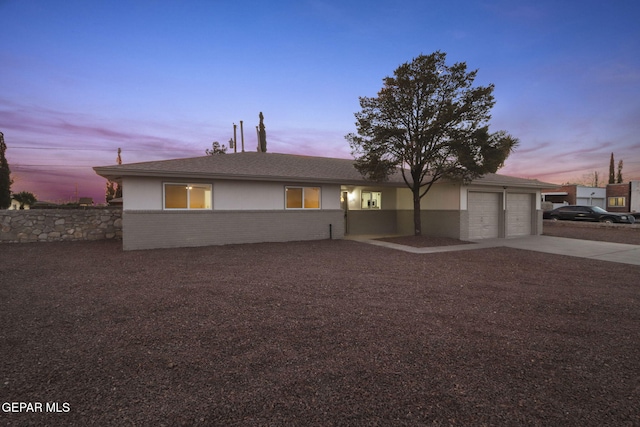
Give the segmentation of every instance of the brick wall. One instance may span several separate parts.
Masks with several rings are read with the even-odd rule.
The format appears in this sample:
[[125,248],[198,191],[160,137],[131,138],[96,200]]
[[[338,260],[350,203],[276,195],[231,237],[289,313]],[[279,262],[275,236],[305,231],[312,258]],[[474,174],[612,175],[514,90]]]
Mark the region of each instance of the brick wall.
[[[464,229],[468,230],[468,223],[464,224],[462,216],[466,211],[450,210],[421,210],[420,213],[421,218],[422,234],[431,236],[446,237],[459,239],[462,231],[460,227],[467,227]],[[397,233],[404,235],[413,235],[415,231],[414,220],[414,213],[412,209],[410,210],[401,210],[397,211]]]
[[566,192],[568,195],[547,195],[546,200],[553,203],[565,203],[571,205],[575,205],[577,202],[577,185],[566,185],[552,188],[544,189],[540,192],[544,193],[561,192]]
[[397,228],[396,224],[397,218],[397,211],[393,210],[379,210],[367,209],[365,210],[349,210],[347,214],[348,224],[347,229],[349,234],[354,235],[381,234],[397,234]]
[[[611,212],[629,212],[630,194],[630,183],[623,183],[621,184],[608,184],[606,188],[606,195],[607,199],[606,204],[606,209]],[[610,197],[624,197],[624,206],[614,206],[610,205]]]
[[89,209],[52,209],[42,210],[38,209],[24,210],[0,210],[0,242],[28,242],[121,239],[122,235],[122,210],[118,208],[91,208]]
[[123,214],[123,249],[128,250],[215,245],[249,243],[330,239],[330,229],[333,239],[340,239],[344,237],[344,218],[342,210],[256,211],[139,211],[125,210]]

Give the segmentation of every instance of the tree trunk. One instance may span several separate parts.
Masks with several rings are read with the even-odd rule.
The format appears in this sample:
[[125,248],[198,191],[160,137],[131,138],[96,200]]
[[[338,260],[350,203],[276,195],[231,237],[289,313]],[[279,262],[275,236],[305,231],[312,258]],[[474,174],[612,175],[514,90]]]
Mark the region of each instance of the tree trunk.
[[420,193],[420,186],[415,186],[417,187],[412,189],[413,196],[414,214],[414,236],[422,236],[421,217],[420,200],[421,202]]

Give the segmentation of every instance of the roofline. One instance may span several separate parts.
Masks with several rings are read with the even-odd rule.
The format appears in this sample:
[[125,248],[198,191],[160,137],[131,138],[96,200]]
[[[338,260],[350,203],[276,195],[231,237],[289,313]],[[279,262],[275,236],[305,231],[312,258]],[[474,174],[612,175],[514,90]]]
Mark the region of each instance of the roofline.
[[[127,169],[126,165],[114,165],[110,166],[97,166],[92,169],[99,175],[114,181],[121,181],[123,177],[144,177],[194,179],[204,179],[269,182],[290,182],[324,184],[348,185],[393,187],[402,188],[407,186],[404,180],[375,182],[365,179],[339,179],[323,177],[317,177],[313,178],[307,177],[276,176],[239,174],[221,174],[205,172],[188,172],[157,170],[135,170]],[[553,187],[553,184],[530,179],[504,176],[508,178],[517,178],[523,182],[514,182],[507,179],[501,179],[504,175],[492,174],[494,178],[486,182],[480,177],[468,183],[461,183],[467,186],[484,186],[493,187],[541,189]],[[440,182],[457,182],[454,180],[445,180]]]
[[405,186],[404,181],[393,182],[389,181],[380,182],[370,181],[365,179],[359,180],[344,180],[325,178],[308,178],[284,176],[251,175],[241,174],[227,175],[207,173],[181,172],[160,171],[156,170],[140,171],[128,171],[121,168],[115,170],[110,167],[93,167],[94,171],[99,175],[107,179],[115,181],[121,181],[123,177],[142,177],[196,179],[211,179],[220,180],[274,182],[291,182],[325,184],[352,185],[370,185],[374,184],[378,186],[393,187],[401,187]]

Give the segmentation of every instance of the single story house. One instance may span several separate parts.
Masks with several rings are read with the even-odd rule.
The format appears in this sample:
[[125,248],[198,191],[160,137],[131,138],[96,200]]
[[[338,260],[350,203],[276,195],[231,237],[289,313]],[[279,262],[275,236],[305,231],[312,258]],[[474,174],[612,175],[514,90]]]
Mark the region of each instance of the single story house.
[[[386,182],[378,183],[365,180],[355,168],[353,160],[258,152],[244,152],[189,158],[95,167],[96,174],[123,185],[123,249],[128,250],[155,248],[342,238],[346,235],[379,234],[413,234],[413,207],[412,196],[399,171]],[[422,234],[449,237],[465,240],[542,234],[541,188],[550,186],[538,181],[494,174],[488,174],[468,184],[451,181],[437,182],[422,200]]]

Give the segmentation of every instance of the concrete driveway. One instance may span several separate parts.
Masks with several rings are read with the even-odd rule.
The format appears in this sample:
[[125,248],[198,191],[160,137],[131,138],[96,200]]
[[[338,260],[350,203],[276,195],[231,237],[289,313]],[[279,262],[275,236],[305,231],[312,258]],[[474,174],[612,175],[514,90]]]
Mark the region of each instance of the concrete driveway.
[[539,236],[529,236],[514,238],[490,239],[480,240],[468,244],[439,247],[430,247],[418,248],[370,239],[353,239],[372,244],[413,253],[431,253],[481,249],[495,247],[505,247],[535,251],[561,255],[572,256],[621,263],[640,265],[640,246],[634,245],[574,239],[541,235]]

